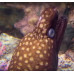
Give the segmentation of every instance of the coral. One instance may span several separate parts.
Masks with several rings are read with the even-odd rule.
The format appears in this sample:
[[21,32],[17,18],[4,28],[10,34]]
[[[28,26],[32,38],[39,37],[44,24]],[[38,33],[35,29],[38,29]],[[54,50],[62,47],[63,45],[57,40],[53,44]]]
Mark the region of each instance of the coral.
[[68,49],[65,54],[67,59],[68,58],[70,58],[73,62],[74,60],[74,50]]
[[71,9],[68,20],[68,24],[71,25],[72,28],[74,28],[74,8],[72,11]]
[[6,50],[6,46],[1,43],[3,42],[0,42],[0,56],[2,56]]
[[58,57],[59,55],[58,60],[59,60],[58,63],[58,70],[63,71],[71,71],[69,70],[74,71],[74,51],[70,50],[68,50],[64,53],[59,52],[59,53]]
[[36,25],[36,21],[37,22],[39,17],[37,15],[35,10],[33,10],[33,7],[27,7],[25,10],[26,17],[25,15],[23,19],[22,19],[18,22],[14,24],[15,28],[19,29],[24,35],[25,35],[30,32],[31,32],[35,29]]
[[[16,38],[5,33],[2,33],[0,36],[0,40],[1,42],[0,43],[1,47],[0,48],[3,49],[3,50],[5,54],[3,56],[14,51],[14,49],[18,44],[20,39]],[[13,45],[14,43],[14,47]]]
[[5,61],[1,63],[0,66],[0,71],[7,71],[8,70],[9,62],[7,60],[5,63]]
[[18,44],[20,40],[20,39],[14,37],[5,33],[2,33],[0,36],[0,70],[6,71],[7,70],[12,56],[15,48]]

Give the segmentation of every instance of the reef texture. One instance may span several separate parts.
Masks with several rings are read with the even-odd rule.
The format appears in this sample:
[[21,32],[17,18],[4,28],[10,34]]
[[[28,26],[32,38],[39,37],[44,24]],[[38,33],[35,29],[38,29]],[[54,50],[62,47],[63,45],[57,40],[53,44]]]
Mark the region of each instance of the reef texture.
[[[57,70],[58,60],[58,53],[60,46],[65,30],[67,24],[67,20],[65,16],[63,16],[58,19],[58,13],[56,8],[46,8],[41,14],[38,22],[37,23],[38,26],[36,28],[32,33],[30,33],[23,37],[23,40],[22,38],[14,53],[11,60],[8,70],[18,71],[22,71],[30,70],[37,71],[35,70],[39,71],[44,70],[50,71],[48,70]],[[53,29],[53,32],[50,32],[51,29]]]
[[70,49],[68,50],[64,53],[59,53],[58,57],[59,55],[58,60],[59,60],[58,63],[58,70],[63,71],[74,71],[74,51],[73,51]]
[[0,36],[0,71],[3,70],[7,70],[8,68],[9,63],[11,59],[11,58],[16,46],[18,45],[20,39],[16,38],[5,33],[2,33]]
[[34,8],[34,5],[29,6],[31,7],[27,6],[28,7],[23,6],[25,7],[21,9],[23,9],[25,14],[23,19],[21,19],[18,23],[17,21],[14,25],[14,27],[20,30],[22,34],[26,35],[27,33],[32,32],[33,32],[33,31],[37,25],[36,24],[39,18],[40,13],[39,8],[40,7],[36,5]]
[[68,24],[72,24],[71,25],[74,29],[74,8],[70,13],[69,15]]

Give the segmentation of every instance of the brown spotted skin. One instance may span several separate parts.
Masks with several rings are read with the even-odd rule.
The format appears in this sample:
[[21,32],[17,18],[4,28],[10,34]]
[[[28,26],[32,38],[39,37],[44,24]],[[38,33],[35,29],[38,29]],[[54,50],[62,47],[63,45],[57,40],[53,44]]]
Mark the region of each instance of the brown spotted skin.
[[46,35],[47,29],[51,27],[52,24],[51,23],[54,18],[57,14],[57,10],[55,10],[52,8],[48,8],[43,11],[37,24],[38,24],[38,26],[35,30],[35,31],[26,35],[20,42],[20,43],[16,49],[12,57],[8,70],[11,71],[44,71],[48,70],[46,71],[53,70],[57,70],[57,66],[58,60],[57,61],[58,56],[58,53],[56,51],[56,44],[54,40],[56,39],[54,38],[52,39],[50,38]]

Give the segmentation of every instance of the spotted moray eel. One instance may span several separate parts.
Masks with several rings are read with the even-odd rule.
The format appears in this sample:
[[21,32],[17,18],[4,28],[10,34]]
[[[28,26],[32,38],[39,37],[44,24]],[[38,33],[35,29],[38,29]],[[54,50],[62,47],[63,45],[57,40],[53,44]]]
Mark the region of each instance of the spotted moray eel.
[[[67,22],[67,18],[64,17],[66,16],[63,16],[58,19],[58,12],[56,8],[52,8],[48,7],[50,8],[46,8],[42,13],[37,24],[38,25],[35,30],[31,33],[28,34],[22,38],[12,57],[8,70],[11,71],[44,71],[57,70],[58,60],[58,52],[61,44],[61,40],[62,41],[66,26]],[[52,34],[51,32],[50,34],[50,30],[52,31],[53,30]]]

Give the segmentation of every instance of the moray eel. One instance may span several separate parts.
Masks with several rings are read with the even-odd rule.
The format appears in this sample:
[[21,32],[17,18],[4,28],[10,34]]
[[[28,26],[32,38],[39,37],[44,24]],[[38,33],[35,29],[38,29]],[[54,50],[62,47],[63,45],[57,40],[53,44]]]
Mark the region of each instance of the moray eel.
[[58,12],[56,8],[52,8],[48,7],[50,8],[46,8],[42,13],[37,24],[38,25],[34,31],[28,34],[22,38],[12,57],[8,70],[11,71],[46,71],[57,70],[58,60],[58,54],[62,39],[63,39],[63,37],[67,23],[67,18],[64,16],[63,16],[58,19]]

